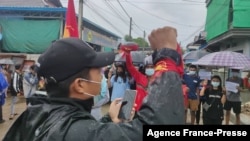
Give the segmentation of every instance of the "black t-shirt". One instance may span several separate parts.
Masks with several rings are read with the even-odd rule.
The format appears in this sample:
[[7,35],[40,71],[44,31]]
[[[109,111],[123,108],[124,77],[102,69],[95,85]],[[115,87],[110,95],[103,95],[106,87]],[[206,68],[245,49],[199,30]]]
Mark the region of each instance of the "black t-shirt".
[[223,118],[223,106],[221,102],[221,98],[223,95],[222,90],[216,90],[209,88],[207,88],[204,93],[205,100],[207,103],[208,104],[212,106],[208,109],[208,111],[203,110],[203,116],[216,119],[219,118]]

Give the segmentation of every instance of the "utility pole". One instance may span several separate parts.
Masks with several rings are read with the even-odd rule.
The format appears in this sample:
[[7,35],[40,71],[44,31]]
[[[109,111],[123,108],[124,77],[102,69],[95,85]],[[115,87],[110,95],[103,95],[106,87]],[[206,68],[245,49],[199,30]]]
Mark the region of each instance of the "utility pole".
[[130,22],[129,35],[131,42],[132,40],[131,32],[132,28],[132,17],[130,17]]
[[143,36],[144,41],[143,45],[144,43],[143,49],[143,53],[145,53],[146,39],[145,41],[146,35],[146,33],[144,29]]
[[79,9],[78,16],[78,30],[79,38],[82,39],[82,31],[83,23],[82,25],[83,17],[83,0],[79,0],[79,7],[78,11]]

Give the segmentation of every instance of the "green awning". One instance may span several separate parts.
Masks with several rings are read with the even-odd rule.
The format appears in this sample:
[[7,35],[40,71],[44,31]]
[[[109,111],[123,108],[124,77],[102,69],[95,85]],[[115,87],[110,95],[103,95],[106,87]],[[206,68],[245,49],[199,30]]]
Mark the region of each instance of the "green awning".
[[214,38],[219,35],[220,35],[228,30],[229,16],[229,11],[230,1],[232,0],[212,0],[207,9],[206,25],[205,29],[207,33],[207,41],[208,41]]
[[14,52],[27,53],[31,53],[38,54],[44,52],[51,43],[52,41],[57,39],[59,38],[60,26],[60,20],[35,20],[13,19],[0,19],[0,23],[2,27],[3,33],[3,44],[1,49],[5,52]]

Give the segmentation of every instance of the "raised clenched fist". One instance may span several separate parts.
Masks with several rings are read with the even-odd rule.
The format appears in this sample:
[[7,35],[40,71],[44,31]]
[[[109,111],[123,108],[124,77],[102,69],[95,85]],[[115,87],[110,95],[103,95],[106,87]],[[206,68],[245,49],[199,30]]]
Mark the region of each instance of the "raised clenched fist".
[[167,27],[160,28],[153,30],[149,36],[148,37],[150,44],[152,49],[157,50],[164,48],[167,48],[175,50],[177,49],[177,31],[176,29],[172,27],[166,26]]

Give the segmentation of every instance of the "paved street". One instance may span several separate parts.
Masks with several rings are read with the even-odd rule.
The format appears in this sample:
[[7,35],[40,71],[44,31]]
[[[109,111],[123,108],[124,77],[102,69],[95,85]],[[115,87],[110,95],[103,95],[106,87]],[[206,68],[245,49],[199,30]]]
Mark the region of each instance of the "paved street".
[[[10,105],[10,98],[9,96],[6,100],[6,104],[4,105],[3,110],[4,119],[6,120],[5,123],[1,124],[0,125],[0,140],[2,140],[3,136],[4,136],[8,129],[12,124],[17,117],[14,118],[14,120],[9,120],[8,117],[9,119]],[[16,105],[16,112],[20,114],[16,116],[18,116],[24,111],[26,107],[25,100],[23,96],[19,96],[18,99],[18,101]],[[244,102],[250,101],[250,93],[248,92],[244,92],[246,93],[242,93],[243,102],[246,103]],[[107,113],[109,107],[108,103],[107,105],[103,106],[103,113]],[[188,113],[188,125],[190,122],[190,117]],[[244,114],[245,118],[250,119],[250,115],[247,116],[245,115]],[[250,125],[250,121],[248,123],[244,123]],[[202,117],[200,122],[201,124],[202,122]],[[231,122],[230,124],[232,124]]]

